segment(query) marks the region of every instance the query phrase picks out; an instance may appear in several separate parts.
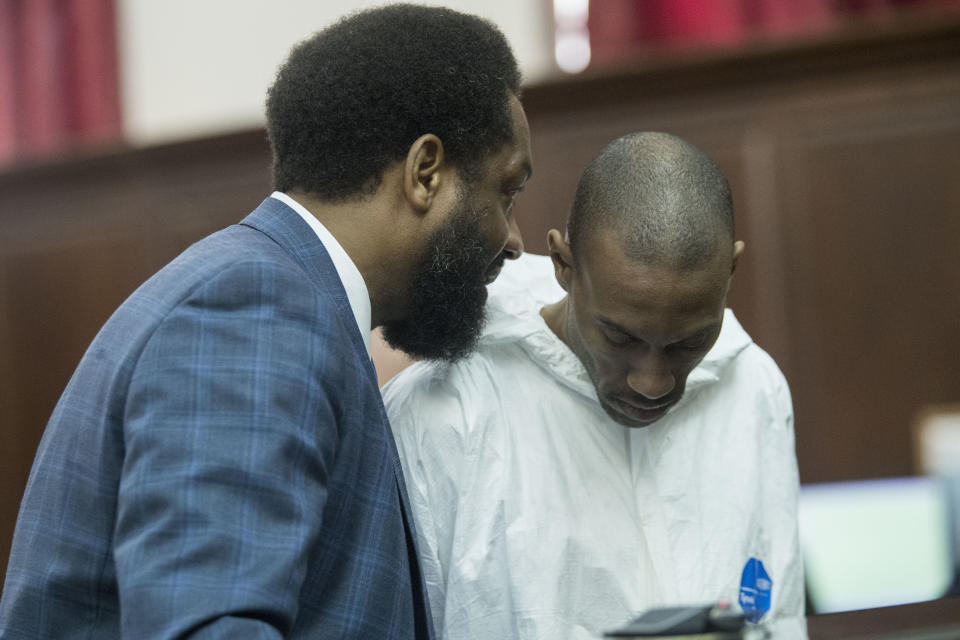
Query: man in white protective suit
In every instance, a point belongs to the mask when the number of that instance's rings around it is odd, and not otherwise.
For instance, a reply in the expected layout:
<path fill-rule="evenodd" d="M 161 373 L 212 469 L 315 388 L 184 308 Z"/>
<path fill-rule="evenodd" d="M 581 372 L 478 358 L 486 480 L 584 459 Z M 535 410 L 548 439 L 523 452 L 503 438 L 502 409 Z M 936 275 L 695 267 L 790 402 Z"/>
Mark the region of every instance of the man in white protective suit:
<path fill-rule="evenodd" d="M 435 629 L 447 639 L 597 638 L 651 607 L 727 601 L 754 621 L 788 621 L 802 638 L 804 597 L 797 527 L 798 480 L 791 400 L 787 383 L 771 357 L 752 341 L 725 304 L 731 278 L 745 245 L 735 240 L 731 193 L 723 174 L 699 149 L 667 133 L 638 133 L 615 140 L 584 170 L 565 232 L 548 232 L 549 257 L 527 255 L 506 266 L 489 291 L 486 324 L 478 353 L 452 365 L 417 363 L 384 387 L 386 405 L 395 433 L 413 507 Z"/>

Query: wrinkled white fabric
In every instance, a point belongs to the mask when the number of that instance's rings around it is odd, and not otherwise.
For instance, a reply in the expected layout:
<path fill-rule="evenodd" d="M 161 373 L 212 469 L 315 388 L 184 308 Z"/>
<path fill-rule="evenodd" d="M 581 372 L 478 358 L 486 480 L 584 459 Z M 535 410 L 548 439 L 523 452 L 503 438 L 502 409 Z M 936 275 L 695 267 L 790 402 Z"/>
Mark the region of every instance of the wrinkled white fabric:
<path fill-rule="evenodd" d="M 737 605 L 742 569 L 750 557 L 760 558 L 773 582 L 771 612 L 766 616 L 803 619 L 802 567 L 797 536 L 798 475 L 794 448 L 793 417 L 788 385 L 772 359 L 751 340 L 728 309 L 717 343 L 689 377 L 685 397 L 650 428 L 630 429 L 611 420 L 599 405 L 594 387 L 579 360 L 545 324 L 538 310 L 563 296 L 547 257 L 527 255 L 506 267 L 490 290 L 488 320 L 478 353 L 455 365 L 416 363 L 384 387 L 385 402 L 394 429 L 415 514 L 420 551 L 436 629 L 446 639 L 596 638 L 651 606 L 702 603 L 725 599 Z"/>

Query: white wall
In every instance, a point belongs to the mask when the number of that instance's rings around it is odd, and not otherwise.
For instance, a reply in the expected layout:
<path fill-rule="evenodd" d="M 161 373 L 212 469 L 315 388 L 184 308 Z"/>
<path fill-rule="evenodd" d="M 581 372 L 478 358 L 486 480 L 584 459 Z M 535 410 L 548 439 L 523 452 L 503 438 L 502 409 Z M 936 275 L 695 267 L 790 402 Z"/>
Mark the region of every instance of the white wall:
<path fill-rule="evenodd" d="M 265 92 L 293 44 L 353 10 L 383 3 L 371 0 L 221 0 L 118 0 L 121 82 L 125 132 L 131 144 L 149 144 L 258 126 L 262 124 Z M 551 43 L 552 16 L 549 2 L 542 0 L 451 0 L 423 4 L 441 4 L 485 17 L 496 23 L 510 40 L 527 82 L 541 79 L 554 70 Z"/>

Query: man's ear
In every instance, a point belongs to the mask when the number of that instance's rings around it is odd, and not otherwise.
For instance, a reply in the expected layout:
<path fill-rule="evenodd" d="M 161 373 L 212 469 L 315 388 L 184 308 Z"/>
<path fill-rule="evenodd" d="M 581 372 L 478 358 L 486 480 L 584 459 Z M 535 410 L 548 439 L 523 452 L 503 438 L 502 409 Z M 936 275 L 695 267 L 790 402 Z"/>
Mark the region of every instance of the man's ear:
<path fill-rule="evenodd" d="M 745 248 L 745 243 L 741 241 L 734 242 L 732 258 L 731 275 L 732 276 L 736 269 L 738 261 L 743 252 Z"/>
<path fill-rule="evenodd" d="M 403 166 L 403 193 L 416 211 L 425 212 L 432 204 L 439 190 L 442 179 L 441 169 L 445 167 L 443 142 L 435 134 L 425 134 L 417 139 L 410 147 Z"/>
<path fill-rule="evenodd" d="M 555 272 L 555 276 L 558 282 L 565 291 L 569 292 L 574 272 L 574 267 L 572 254 L 569 243 L 568 238 L 555 229 L 551 229 L 548 233 L 547 239 L 549 254 L 554 266 Z"/>
<path fill-rule="evenodd" d="M 745 249 L 745 245 L 743 241 L 735 241 L 733 247 L 731 267 L 730 273 L 726 282 L 726 291 L 729 292 L 735 271 L 740 257 Z"/>

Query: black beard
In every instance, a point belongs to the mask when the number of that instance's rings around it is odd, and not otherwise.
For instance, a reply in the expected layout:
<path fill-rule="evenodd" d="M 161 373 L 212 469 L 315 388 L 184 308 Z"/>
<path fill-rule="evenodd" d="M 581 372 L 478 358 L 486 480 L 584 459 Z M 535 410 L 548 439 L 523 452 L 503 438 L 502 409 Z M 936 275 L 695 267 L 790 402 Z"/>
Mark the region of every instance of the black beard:
<path fill-rule="evenodd" d="M 489 266 L 480 226 L 481 213 L 472 210 L 462 201 L 447 223 L 433 235 L 427 251 L 414 268 L 413 279 L 409 293 L 410 314 L 407 318 L 387 324 L 383 327 L 383 335 L 388 344 L 416 358 L 454 362 L 468 356 L 476 348 L 485 319 L 486 281 Z"/>

